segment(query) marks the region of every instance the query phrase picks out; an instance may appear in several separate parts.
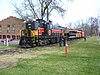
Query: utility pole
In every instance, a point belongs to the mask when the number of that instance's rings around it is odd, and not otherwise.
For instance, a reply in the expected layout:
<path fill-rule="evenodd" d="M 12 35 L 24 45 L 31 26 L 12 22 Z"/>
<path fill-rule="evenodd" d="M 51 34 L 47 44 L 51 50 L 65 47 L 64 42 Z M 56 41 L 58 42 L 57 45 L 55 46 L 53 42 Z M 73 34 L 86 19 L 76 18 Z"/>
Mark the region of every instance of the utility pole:
<path fill-rule="evenodd" d="M 42 0 L 41 5 L 41 19 L 43 19 L 43 0 Z"/>
<path fill-rule="evenodd" d="M 99 25 L 98 32 L 98 40 L 100 46 L 100 33 L 99 35 L 100 31 L 100 16 L 98 16 L 98 27 Z"/>
<path fill-rule="evenodd" d="M 47 21 L 49 21 L 49 11 L 48 13 L 49 10 L 47 5 Z"/>
<path fill-rule="evenodd" d="M 100 15 L 99 17 L 100 12 L 100 8 L 98 8 L 97 13 L 98 22 L 97 20 L 98 26 L 98 40 L 100 46 Z"/>

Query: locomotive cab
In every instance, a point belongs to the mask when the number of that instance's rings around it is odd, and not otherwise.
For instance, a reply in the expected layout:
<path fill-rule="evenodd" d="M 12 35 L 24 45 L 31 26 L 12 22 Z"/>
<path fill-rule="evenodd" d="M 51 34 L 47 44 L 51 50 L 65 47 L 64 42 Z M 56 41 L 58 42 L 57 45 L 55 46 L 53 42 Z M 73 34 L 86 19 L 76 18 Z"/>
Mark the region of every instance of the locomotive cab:
<path fill-rule="evenodd" d="M 26 29 L 30 30 L 34 30 L 38 29 L 39 23 L 34 21 L 33 22 L 29 21 L 31 22 L 26 23 Z"/>
<path fill-rule="evenodd" d="M 28 36 L 33 36 L 31 37 L 36 36 L 31 34 L 34 33 L 33 31 L 37 30 L 39 25 L 39 23 L 35 21 L 31 22 L 31 21 L 27 23 L 26 24 L 26 28 L 28 32 L 27 31 Z"/>

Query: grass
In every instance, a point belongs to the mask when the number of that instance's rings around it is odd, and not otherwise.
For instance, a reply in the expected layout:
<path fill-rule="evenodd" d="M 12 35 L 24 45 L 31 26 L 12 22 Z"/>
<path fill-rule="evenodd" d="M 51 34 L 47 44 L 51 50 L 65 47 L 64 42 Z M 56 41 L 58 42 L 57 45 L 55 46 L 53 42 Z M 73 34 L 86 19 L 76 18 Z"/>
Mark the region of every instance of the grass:
<path fill-rule="evenodd" d="M 15 47 L 19 45 L 10 45 L 8 46 L 0 44 L 0 50 L 11 48 L 17 48 Z"/>
<path fill-rule="evenodd" d="M 53 53 L 48 54 L 44 54 L 32 59 L 20 59 L 17 64 L 17 66 L 11 67 L 0 69 L 0 75 L 100 75 L 100 46 L 98 45 L 95 37 L 94 37 L 87 39 L 87 41 L 84 41 L 82 40 L 71 45 L 69 45 L 69 53 L 67 58 L 65 55 L 65 47 L 61 47 L 57 46 L 53 47 L 49 47 L 54 50 L 56 51 Z"/>
<path fill-rule="evenodd" d="M 11 47 L 7 46 L 0 44 L 0 50 L 9 48 Z"/>

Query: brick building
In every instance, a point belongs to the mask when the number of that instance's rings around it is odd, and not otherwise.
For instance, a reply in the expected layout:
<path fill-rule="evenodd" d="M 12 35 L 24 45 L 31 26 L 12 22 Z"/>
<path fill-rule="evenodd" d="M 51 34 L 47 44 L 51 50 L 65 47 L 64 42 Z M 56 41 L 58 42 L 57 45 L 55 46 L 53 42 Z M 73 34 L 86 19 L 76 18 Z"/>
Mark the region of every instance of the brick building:
<path fill-rule="evenodd" d="M 20 37 L 20 33 L 21 29 L 25 27 L 24 23 L 23 25 L 23 20 L 21 19 L 15 18 L 17 17 L 10 16 L 8 17 L 7 18 L 0 21 L 0 39 L 8 38 L 12 38 L 19 39 Z"/>

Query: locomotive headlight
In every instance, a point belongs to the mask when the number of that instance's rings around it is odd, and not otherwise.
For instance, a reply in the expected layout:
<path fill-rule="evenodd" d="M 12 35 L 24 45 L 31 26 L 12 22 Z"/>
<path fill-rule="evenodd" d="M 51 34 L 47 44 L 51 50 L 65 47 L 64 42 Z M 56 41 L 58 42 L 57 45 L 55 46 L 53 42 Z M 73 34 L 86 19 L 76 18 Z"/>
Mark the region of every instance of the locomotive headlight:
<path fill-rule="evenodd" d="M 25 23 L 26 23 L 26 21 L 22 22 Z"/>
<path fill-rule="evenodd" d="M 51 30 L 48 30 L 48 35 L 51 35 Z"/>

